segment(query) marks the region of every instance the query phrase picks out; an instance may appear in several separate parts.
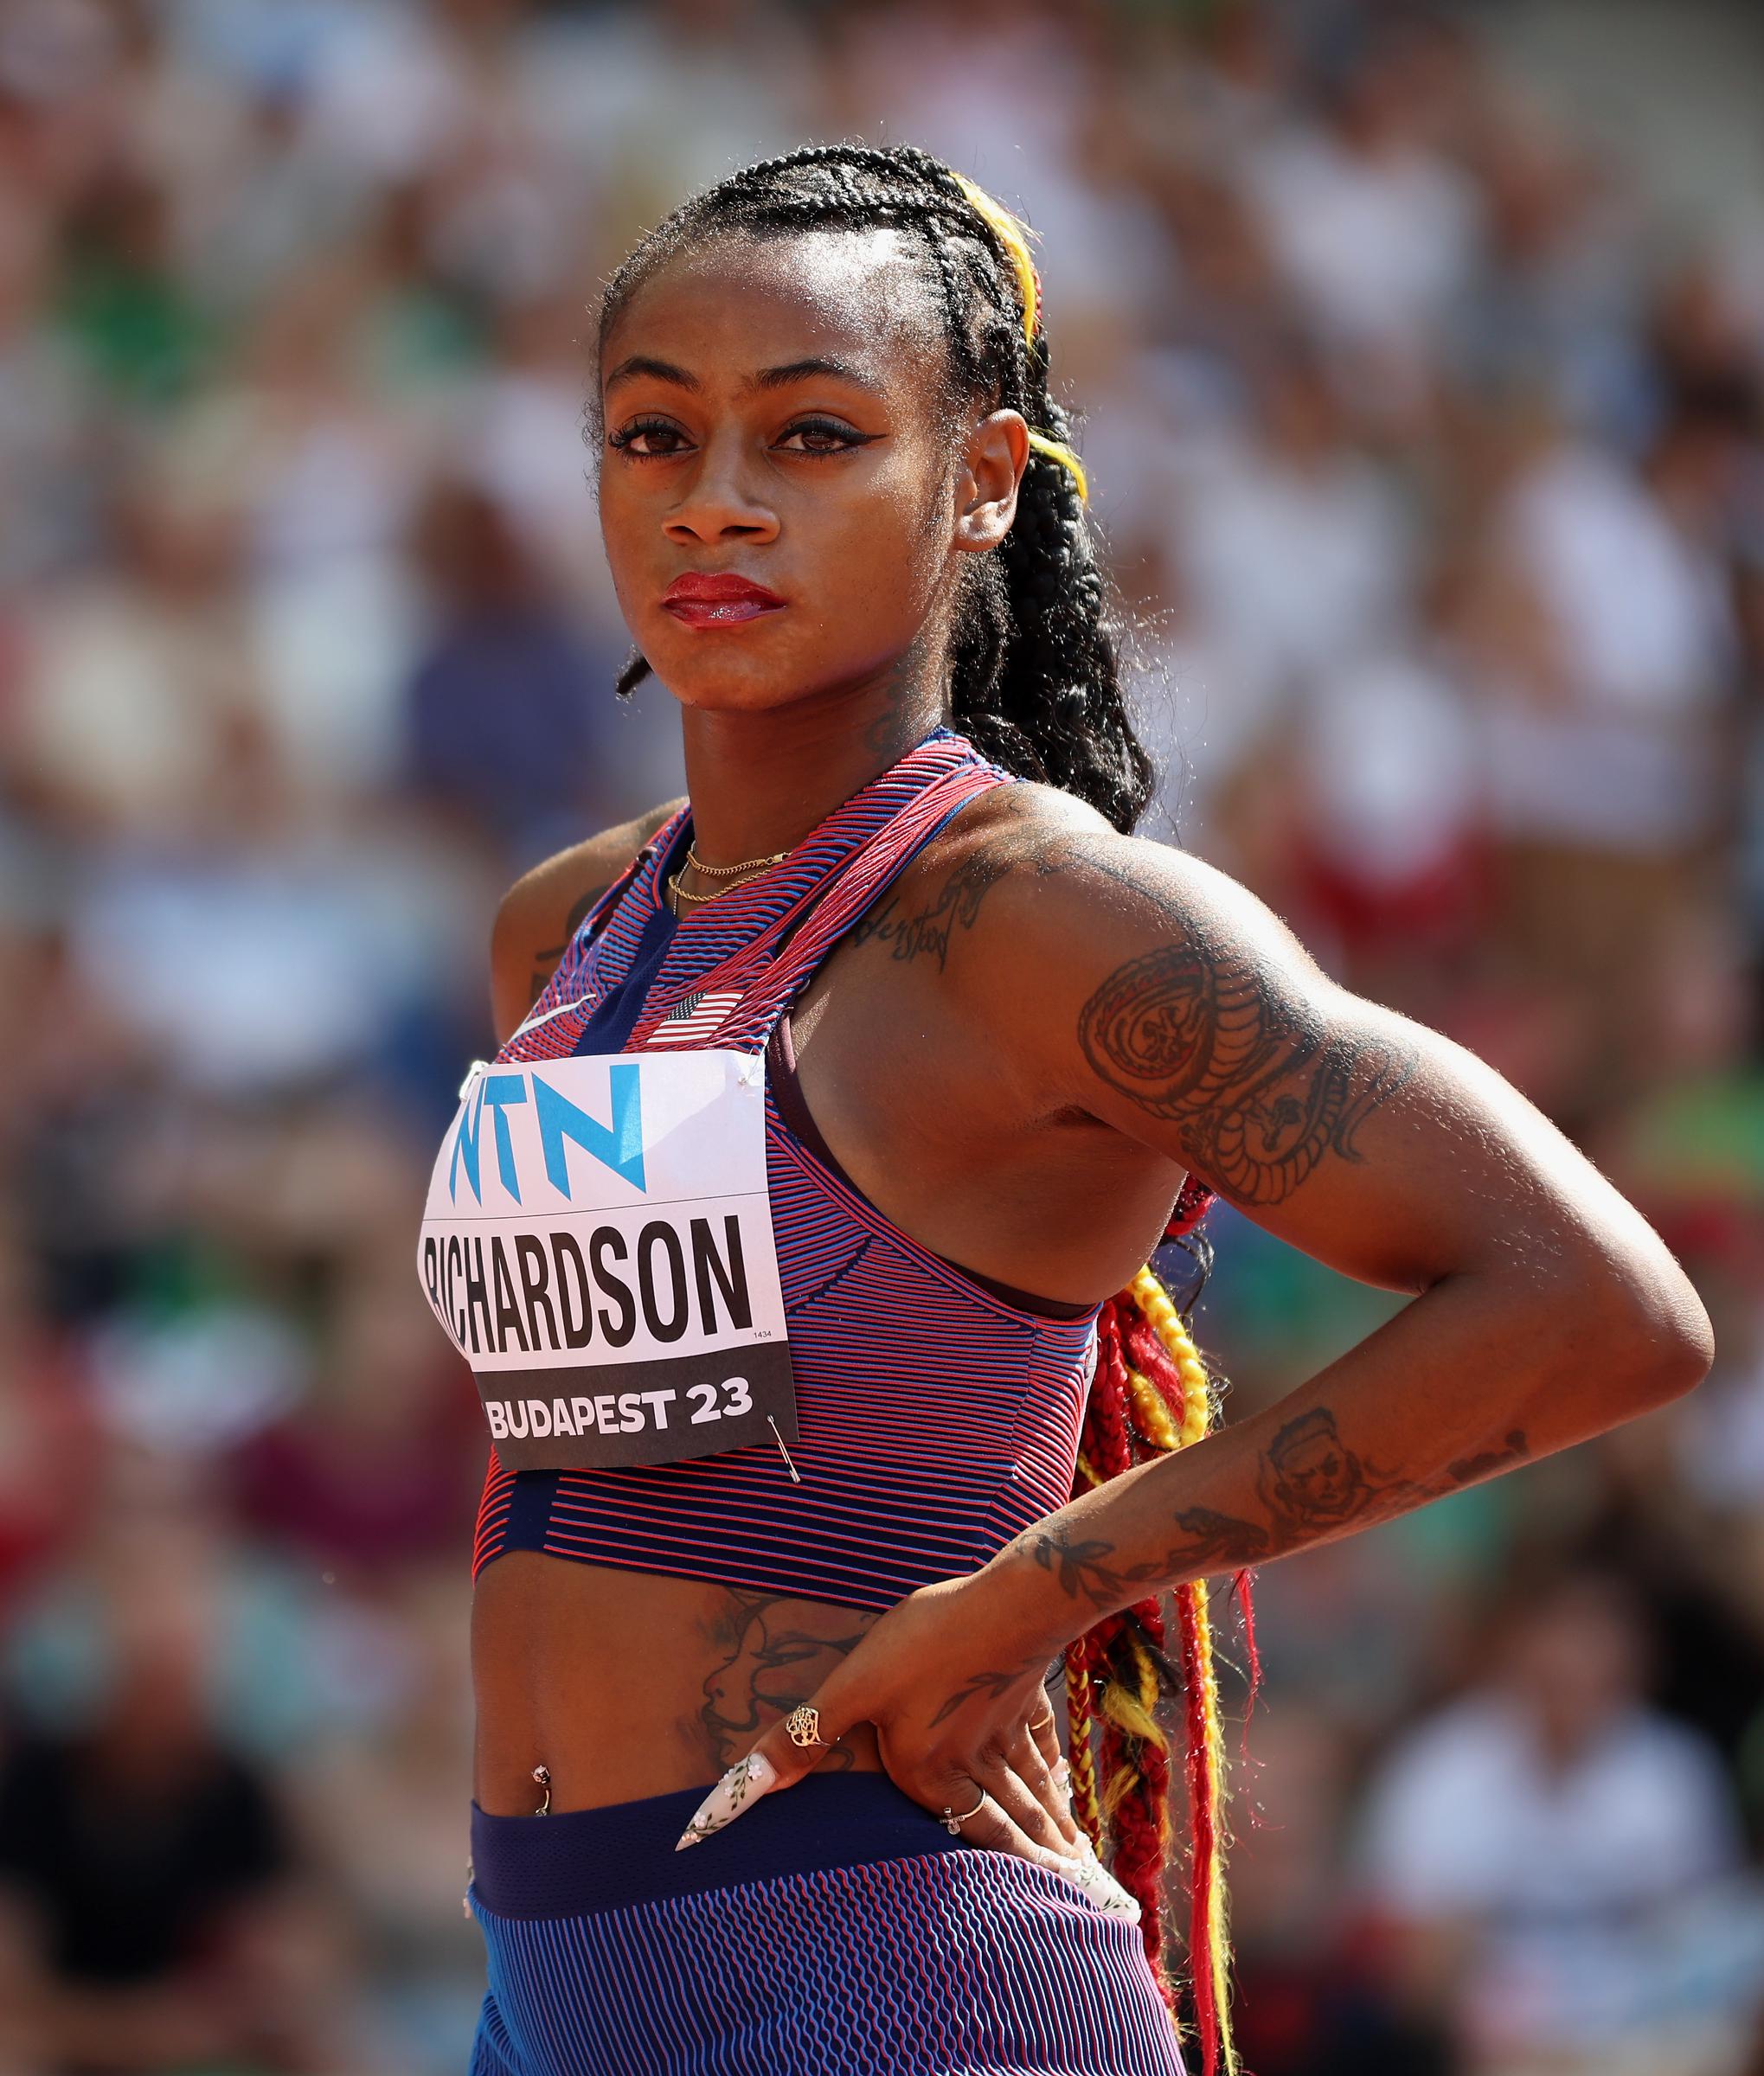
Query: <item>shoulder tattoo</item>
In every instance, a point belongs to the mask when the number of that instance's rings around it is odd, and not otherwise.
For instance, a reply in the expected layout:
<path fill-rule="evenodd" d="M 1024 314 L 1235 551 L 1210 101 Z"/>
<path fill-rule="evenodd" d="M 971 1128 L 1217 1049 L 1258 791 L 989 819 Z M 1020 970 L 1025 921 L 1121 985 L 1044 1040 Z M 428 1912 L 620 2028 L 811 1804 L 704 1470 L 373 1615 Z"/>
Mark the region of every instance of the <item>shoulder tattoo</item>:
<path fill-rule="evenodd" d="M 913 895 L 908 900 L 893 893 L 866 913 L 850 930 L 851 941 L 859 943 L 873 939 L 889 945 L 892 958 L 908 962 L 921 957 L 934 958 L 940 972 L 945 968 L 954 934 L 972 930 L 986 893 L 1011 870 L 1011 861 L 1003 846 L 991 846 L 971 854 L 954 867 L 933 894 Z"/>
<path fill-rule="evenodd" d="M 574 902 L 566 919 L 562 939 L 555 946 L 538 949 L 534 955 L 535 962 L 529 982 L 528 1007 L 531 1009 L 536 1003 L 569 949 L 582 922 L 596 901 L 607 891 L 606 884 L 589 889 Z"/>

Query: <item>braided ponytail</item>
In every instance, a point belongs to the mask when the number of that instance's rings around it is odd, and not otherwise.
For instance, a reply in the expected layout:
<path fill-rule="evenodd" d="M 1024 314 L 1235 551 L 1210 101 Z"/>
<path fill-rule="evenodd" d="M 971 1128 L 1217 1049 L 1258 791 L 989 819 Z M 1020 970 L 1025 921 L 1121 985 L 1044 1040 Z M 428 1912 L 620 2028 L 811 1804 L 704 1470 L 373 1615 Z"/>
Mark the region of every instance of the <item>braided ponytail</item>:
<path fill-rule="evenodd" d="M 1135 828 L 1151 798 L 1156 772 L 1126 709 L 1119 625 L 1086 517 L 1088 487 L 1067 410 L 1050 394 L 1041 290 L 1026 226 L 967 177 L 916 146 L 816 145 L 750 165 L 690 199 L 639 242 L 607 283 L 600 311 L 599 350 L 637 288 L 677 254 L 726 232 L 777 238 L 819 228 L 860 230 L 888 224 L 920 242 L 940 303 L 946 344 L 941 399 L 954 427 L 965 408 L 1016 409 L 1029 425 L 1031 450 L 1010 534 L 992 553 L 963 556 L 948 653 L 950 722 L 996 764 L 1085 799 L 1123 834 Z M 1168 1997 L 1164 1868 L 1171 1846 L 1172 1756 L 1159 1712 L 1179 1701 L 1186 1748 L 1180 1765 L 1190 1827 L 1189 1975 L 1204 2076 L 1236 2076 L 1228 2018 L 1223 1897 L 1222 1751 L 1206 1586 L 1195 1581 L 1174 1593 L 1175 1657 L 1156 1596 L 1100 1622 L 1066 1653 L 1074 1811 L 1119 1879 L 1140 1900 L 1146 1953 Z M 1210 1380 L 1177 1306 L 1149 1264 L 1100 1310 L 1097 1361 L 1080 1447 L 1074 1494 L 1200 1438 L 1216 1412 Z M 1190 1178 L 1164 1236 L 1184 1242 L 1197 1228 L 1212 1194 Z M 649 673 L 647 661 L 634 650 L 617 683 L 624 697 Z M 597 449 L 603 429 L 597 390 L 588 409 Z M 1238 1579 L 1248 1621 L 1247 1576 Z"/>
<path fill-rule="evenodd" d="M 1159 1711 L 1166 1700 L 1179 1700 L 1184 1735 L 1182 1775 L 1190 1828 L 1189 1977 L 1203 2076 L 1235 2076 L 1237 2065 L 1230 2023 L 1223 1869 L 1223 1757 L 1207 1584 L 1196 1579 L 1176 1588 L 1177 1661 L 1168 1655 L 1165 1611 L 1156 1595 L 1106 1618 L 1069 1647 L 1065 1657 L 1075 1814 L 1100 1850 L 1113 1843 L 1113 1872 L 1139 1901 L 1148 1959 L 1168 1995 L 1162 1875 L 1171 1844 L 1171 1759 Z M 1191 1445 L 1210 1430 L 1218 1397 L 1183 1317 L 1149 1264 L 1104 1306 L 1098 1323 L 1098 1359 L 1081 1435 L 1074 1497 L 1145 1462 Z M 1192 1242 L 1204 1279 L 1211 1253 L 1198 1231 L 1213 1193 L 1189 1177 L 1164 1233 L 1166 1241 Z M 1254 1658 L 1248 1573 L 1239 1572 L 1235 1581 Z"/>

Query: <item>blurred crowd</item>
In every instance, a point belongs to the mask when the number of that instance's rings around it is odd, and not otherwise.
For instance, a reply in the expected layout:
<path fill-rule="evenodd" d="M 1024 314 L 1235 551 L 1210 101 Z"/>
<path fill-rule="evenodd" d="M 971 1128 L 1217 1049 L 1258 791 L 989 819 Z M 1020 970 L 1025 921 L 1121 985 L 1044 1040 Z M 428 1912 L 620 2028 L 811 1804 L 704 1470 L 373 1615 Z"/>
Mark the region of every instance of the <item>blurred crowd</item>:
<path fill-rule="evenodd" d="M 635 236 L 691 189 L 756 157 L 844 135 L 928 146 L 1020 209 L 1037 231 L 1055 387 L 1072 406 L 1164 788 L 1148 824 L 1253 886 L 1342 981 L 1440 1028 L 1498 1067 L 1587 1148 L 1680 1253 L 1716 1323 L 1716 1370 L 1691 1397 L 1606 1439 L 1264 1573 L 1257 1599 L 1265 1676 L 1235 1774 L 1234 1888 L 1241 2044 L 1254 2076 L 1758 2076 L 1764 2058 L 1764 202 L 1750 236 L 1663 220 L 1634 174 L 1502 67 L 1473 10 L 1357 2 L 665 0 L 614 7 L 485 0 L 13 0 L 0 9 L 0 2073 L 289 2071 L 416 2076 L 462 2067 L 484 1964 L 465 1921 L 467 1537 L 484 1450 L 473 1392 L 420 1301 L 413 1257 L 421 1186 L 464 1067 L 488 1049 L 487 930 L 501 890 L 547 851 L 682 791 L 676 714 L 653 680 L 622 706 L 610 690 L 628 646 L 601 561 L 581 421 L 593 297 Z M 1238 1410 L 1267 1403 L 1371 1329 L 1395 1302 L 1337 1278 L 1221 1208 L 1196 1328 Z"/>

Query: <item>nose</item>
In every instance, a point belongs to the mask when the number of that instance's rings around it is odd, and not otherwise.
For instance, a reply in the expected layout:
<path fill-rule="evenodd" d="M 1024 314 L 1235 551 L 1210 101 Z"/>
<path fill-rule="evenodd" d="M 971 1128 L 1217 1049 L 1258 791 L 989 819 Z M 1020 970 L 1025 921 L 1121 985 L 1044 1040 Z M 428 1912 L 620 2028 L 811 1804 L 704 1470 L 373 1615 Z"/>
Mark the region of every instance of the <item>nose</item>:
<path fill-rule="evenodd" d="M 777 516 L 759 494 L 754 458 L 746 453 L 739 429 L 708 441 L 664 522 L 664 534 L 676 545 L 709 545 L 734 540 L 763 542 L 774 537 L 778 529 Z"/>

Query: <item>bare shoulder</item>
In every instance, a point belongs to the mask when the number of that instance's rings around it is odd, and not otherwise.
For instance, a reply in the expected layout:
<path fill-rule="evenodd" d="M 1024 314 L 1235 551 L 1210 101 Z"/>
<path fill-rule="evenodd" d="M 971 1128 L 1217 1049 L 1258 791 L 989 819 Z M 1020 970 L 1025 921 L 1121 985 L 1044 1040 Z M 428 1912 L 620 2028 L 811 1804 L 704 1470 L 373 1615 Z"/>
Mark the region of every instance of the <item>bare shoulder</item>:
<path fill-rule="evenodd" d="M 1281 918 L 1248 887 L 1204 861 L 1168 844 L 1122 834 L 1090 807 L 1042 785 L 1013 786 L 988 817 L 967 824 L 941 872 L 897 927 L 897 958 L 921 945 L 936 949 L 944 996 L 1003 1082 L 1061 1100 L 1195 1170 L 1242 1205 L 1265 1202 L 1295 1188 L 1324 1150 L 1321 1137 L 1293 1150 L 1299 1120 L 1327 1120 L 1336 1151 L 1352 1157 L 1355 1127 L 1408 1083 L 1435 1035 L 1338 986 Z"/>
<path fill-rule="evenodd" d="M 1190 957 L 1222 964 L 1232 960 L 1253 969 L 1269 990 L 1311 996 L 1337 985 L 1288 923 L 1253 889 L 1204 859 L 1171 843 L 1119 834 L 1112 830 L 1096 836 L 1052 847 L 1044 868 L 1044 928 L 1069 934 L 1091 930 L 1102 913 L 1113 925 L 1102 942 L 1124 952 L 1144 948 L 1148 937 L 1158 945 L 1182 945 Z"/>
<path fill-rule="evenodd" d="M 1312 982 L 1325 978 L 1294 933 L 1247 887 L 1202 859 L 1162 842 L 1121 834 L 1099 811 L 1056 786 L 1022 780 L 983 795 L 962 811 L 901 880 L 895 899 L 879 906 L 860 926 L 865 935 L 891 935 L 897 959 L 932 955 L 956 984 L 971 984 L 996 1001 L 1012 975 L 1030 975 L 1040 991 L 1054 973 L 1093 974 L 1098 951 L 1142 939 L 1148 929 L 1160 941 L 1232 940 L 1277 955 Z"/>
<path fill-rule="evenodd" d="M 850 932 L 853 943 L 875 942 L 895 962 L 930 967 L 959 985 L 965 971 L 973 978 L 984 952 L 1004 935 L 996 928 L 1001 908 L 1018 909 L 1043 863 L 1068 847 L 1113 834 L 1106 818 L 1082 801 L 1053 786 L 1025 780 L 997 786 L 971 801 L 929 842 Z"/>
<path fill-rule="evenodd" d="M 1312 1059 L 1322 1076 L 1407 1080 L 1419 1034 L 1407 1021 L 1340 988 L 1280 916 L 1230 875 L 1171 844 L 1122 834 L 1080 802 L 1062 806 L 1049 789 L 1022 787 L 1014 830 L 1004 825 L 965 862 L 969 879 L 991 874 L 967 959 L 952 974 L 976 1018 L 1004 1023 L 1000 1041 L 1062 1079 L 1075 1075 L 1074 1097 L 1120 1126 L 1138 1120 L 1143 1108 L 1166 1118 L 1213 1093 L 1222 1075 L 1253 1082 L 1282 1060 Z M 1193 1143 L 1183 1150 L 1192 1164 L 1204 1150 Z"/>
<path fill-rule="evenodd" d="M 632 819 L 560 851 L 529 869 L 506 893 L 498 907 L 491 935 L 491 991 L 495 1026 L 499 1044 L 519 1025 L 551 976 L 587 912 L 626 868 L 648 838 L 685 802 L 683 796 L 651 808 Z"/>

